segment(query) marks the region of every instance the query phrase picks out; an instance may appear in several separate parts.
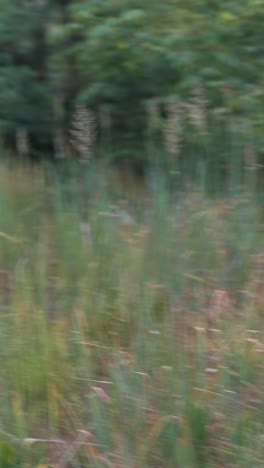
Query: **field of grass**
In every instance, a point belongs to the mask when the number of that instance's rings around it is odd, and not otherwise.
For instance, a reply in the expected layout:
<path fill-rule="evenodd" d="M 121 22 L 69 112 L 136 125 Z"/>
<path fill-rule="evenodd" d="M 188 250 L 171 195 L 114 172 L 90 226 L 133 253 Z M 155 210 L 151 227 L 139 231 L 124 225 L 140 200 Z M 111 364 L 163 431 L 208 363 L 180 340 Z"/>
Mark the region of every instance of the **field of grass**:
<path fill-rule="evenodd" d="M 157 179 L 150 190 L 121 185 L 113 175 L 88 171 L 57 173 L 48 168 L 9 168 L 1 166 L 0 174 L 0 468 L 79 468 L 83 467 L 142 468 L 264 468 L 264 340 L 264 263 L 263 208 L 254 195 L 246 191 L 212 198 L 190 187 L 186 193 L 169 193 L 162 179 Z"/>

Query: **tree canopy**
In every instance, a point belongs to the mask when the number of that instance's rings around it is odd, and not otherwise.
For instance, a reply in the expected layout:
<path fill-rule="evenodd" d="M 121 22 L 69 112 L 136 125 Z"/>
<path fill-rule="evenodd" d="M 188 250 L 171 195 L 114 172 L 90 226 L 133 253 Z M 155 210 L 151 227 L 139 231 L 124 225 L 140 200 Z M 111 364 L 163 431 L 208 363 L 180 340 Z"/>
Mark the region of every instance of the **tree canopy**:
<path fill-rule="evenodd" d="M 130 144 L 139 142 L 145 134 L 146 106 L 149 101 L 175 96 L 183 100 L 197 87 L 203 87 L 211 109 L 233 116 L 248 119 L 261 148 L 262 142 L 264 79 L 264 9 L 262 0 L 167 0 L 163 2 L 156 0 L 52 0 L 0 0 L 0 131 L 4 142 L 12 141 L 19 128 L 25 128 L 34 146 L 40 151 L 52 151 L 54 134 L 58 128 L 64 133 L 68 128 L 72 111 L 76 104 L 82 104 L 92 109 L 98 118 L 102 109 L 108 109 L 111 115 L 113 132 L 118 142 L 128 138 Z"/>

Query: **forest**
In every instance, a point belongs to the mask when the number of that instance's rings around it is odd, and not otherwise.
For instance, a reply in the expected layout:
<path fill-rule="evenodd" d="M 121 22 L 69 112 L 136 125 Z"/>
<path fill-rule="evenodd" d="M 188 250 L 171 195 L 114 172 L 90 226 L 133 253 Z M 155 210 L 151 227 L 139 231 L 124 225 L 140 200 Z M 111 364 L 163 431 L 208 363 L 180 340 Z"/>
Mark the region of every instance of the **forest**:
<path fill-rule="evenodd" d="M 264 452 L 264 340 L 264 177 L 264 0 L 0 0 L 0 439 L 0 468 L 263 468 Z"/>
<path fill-rule="evenodd" d="M 175 170 L 176 159 L 180 168 L 188 166 L 189 170 L 214 170 L 216 166 L 223 173 L 236 152 L 236 168 L 251 158 L 254 164 L 263 163 L 264 39 L 263 32 L 264 12 L 262 0 L 171 0 L 161 1 L 115 0 L 0 0 L 0 132 L 2 145 L 16 154 L 29 155 L 35 159 L 50 157 L 80 156 L 80 144 L 71 140 L 72 125 L 78 134 L 85 132 L 83 152 L 93 152 L 98 158 L 113 162 L 131 163 L 142 167 L 149 163 L 165 164 L 169 170 Z M 74 116 L 80 105 L 86 112 L 82 117 Z"/>

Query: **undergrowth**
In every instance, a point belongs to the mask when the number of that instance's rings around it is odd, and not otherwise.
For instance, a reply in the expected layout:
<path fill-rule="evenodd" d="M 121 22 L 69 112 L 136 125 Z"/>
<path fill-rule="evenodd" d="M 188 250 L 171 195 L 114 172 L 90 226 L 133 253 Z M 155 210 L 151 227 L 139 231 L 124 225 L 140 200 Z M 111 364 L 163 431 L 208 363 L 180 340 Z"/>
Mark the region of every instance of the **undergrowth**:
<path fill-rule="evenodd" d="M 169 191 L 162 179 L 156 178 L 148 190 L 131 185 L 123 185 L 110 173 L 85 171 L 64 174 L 45 168 L 9 168 L 2 166 L 0 173 L 0 347 L 1 359 L 0 382 L 0 467 L 54 467 L 61 468 L 100 467 L 201 468 L 262 467 L 264 457 L 263 344 L 264 277 L 263 212 L 255 194 L 242 190 L 239 196 L 224 194 L 213 199 L 193 187 L 182 193 Z"/>

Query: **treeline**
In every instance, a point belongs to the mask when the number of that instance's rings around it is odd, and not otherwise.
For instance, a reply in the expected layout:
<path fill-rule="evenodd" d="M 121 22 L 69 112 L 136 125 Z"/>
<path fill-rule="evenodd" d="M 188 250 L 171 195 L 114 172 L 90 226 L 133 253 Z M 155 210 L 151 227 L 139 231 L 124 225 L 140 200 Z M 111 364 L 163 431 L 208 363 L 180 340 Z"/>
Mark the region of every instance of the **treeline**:
<path fill-rule="evenodd" d="M 80 153 L 80 142 L 84 142 L 82 149 L 90 152 L 92 142 L 94 152 L 99 155 L 103 152 L 109 158 L 119 160 L 131 159 L 143 161 L 160 158 L 160 151 L 166 151 L 168 167 L 172 167 L 176 159 L 185 165 L 188 154 L 207 159 L 211 165 L 221 161 L 226 164 L 234 150 L 257 164 L 261 159 L 263 144 L 264 64 L 264 10 L 262 0 L 150 0 L 0 0 L 0 132 L 2 145 L 22 154 L 30 153 L 34 157 L 50 154 L 63 157 L 69 151 Z M 85 122 L 89 128 L 85 135 Z"/>

